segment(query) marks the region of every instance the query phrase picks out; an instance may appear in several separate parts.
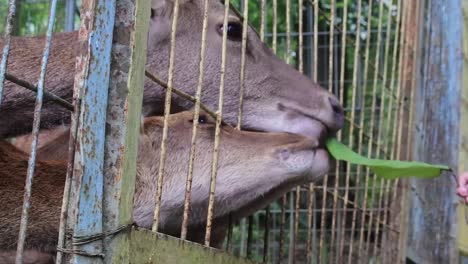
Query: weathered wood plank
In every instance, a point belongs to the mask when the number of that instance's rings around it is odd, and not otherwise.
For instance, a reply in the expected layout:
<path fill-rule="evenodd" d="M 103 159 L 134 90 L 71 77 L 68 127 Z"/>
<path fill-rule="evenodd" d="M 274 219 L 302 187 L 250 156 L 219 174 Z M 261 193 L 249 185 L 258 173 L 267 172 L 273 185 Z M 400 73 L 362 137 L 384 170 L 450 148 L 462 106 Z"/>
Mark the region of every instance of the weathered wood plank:
<path fill-rule="evenodd" d="M 150 14 L 150 1 L 144 0 L 117 0 L 116 14 L 127 14 L 125 15 L 116 15 L 114 29 L 119 34 L 114 34 L 112 53 L 112 64 L 106 127 L 104 190 L 103 205 L 104 231 L 114 230 L 120 226 L 132 223 L 133 197 L 135 187 L 136 165 L 143 94 L 144 70 L 146 64 L 147 36 Z M 115 235 L 104 241 L 105 263 L 115 263 L 118 258 L 120 262 L 128 263 L 129 252 L 127 240 L 129 233 Z"/>
<path fill-rule="evenodd" d="M 464 20 L 463 39 L 464 58 L 463 83 L 461 98 L 460 140 L 459 172 L 468 171 L 468 1 L 462 1 L 463 15 Z M 468 256 L 468 223 L 465 214 L 468 214 L 468 205 L 459 204 L 459 244 L 459 251 L 466 256 Z M 468 257 L 464 257 L 463 263 L 468 262 Z"/>
<path fill-rule="evenodd" d="M 103 188 L 104 142 L 106 115 L 110 69 L 110 51 L 112 46 L 113 28 L 115 12 L 115 0 L 86 0 L 82 1 L 81 22 L 79 33 L 80 52 L 77 62 L 77 72 L 75 78 L 74 97 L 79 99 L 74 102 L 80 103 L 79 120 L 73 120 L 73 128 L 77 125 L 78 133 L 76 139 L 76 147 L 73 178 L 70 199 L 68 229 L 73 230 L 73 237 L 85 237 L 94 235 L 102 232 L 102 202 Z M 92 255 L 102 253 L 102 241 L 99 240 L 85 244 L 72 246 L 74 251 L 83 251 Z M 101 258 L 88 256 L 81 254 L 71 254 L 70 263 L 101 263 Z M 71 242 L 69 238 L 66 244 L 71 248 Z"/>
<path fill-rule="evenodd" d="M 416 102 L 415 119 L 416 129 L 414 155 L 414 159 L 429 162 L 447 164 L 456 170 L 458 164 L 460 91 L 462 84 L 462 23 L 461 0 L 432 0 L 427 2 L 427 8 L 424 18 L 424 35 L 422 43 L 423 55 L 420 66 L 420 72 L 422 80 L 416 92 Z M 410 183 L 410 196 L 411 204 L 408 239 L 408 256 L 417 263 L 458 263 L 457 236 L 457 212 L 454 181 L 447 173 L 433 180 L 422 180 L 412 179 Z"/>
<path fill-rule="evenodd" d="M 130 257 L 128 263 L 153 263 L 176 264 L 191 264 L 195 263 L 212 264 L 252 264 L 256 262 L 244 258 L 236 257 L 220 250 L 182 240 L 162 234 L 153 232 L 149 230 L 144 230 L 132 229 L 130 236 Z M 119 263 L 123 263 L 123 261 L 119 261 Z"/>

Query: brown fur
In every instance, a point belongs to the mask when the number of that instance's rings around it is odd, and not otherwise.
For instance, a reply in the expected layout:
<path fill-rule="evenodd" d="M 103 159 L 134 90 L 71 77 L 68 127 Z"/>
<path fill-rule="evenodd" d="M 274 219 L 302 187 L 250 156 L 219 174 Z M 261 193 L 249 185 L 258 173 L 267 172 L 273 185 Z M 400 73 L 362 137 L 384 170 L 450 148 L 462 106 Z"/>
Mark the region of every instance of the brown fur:
<path fill-rule="evenodd" d="M 212 246 L 220 246 L 226 232 L 227 218 L 230 213 L 237 220 L 263 207 L 286 192 L 294 185 L 317 180 L 328 170 L 328 156 L 325 150 L 319 148 L 318 141 L 297 135 L 285 133 L 264 133 L 240 131 L 229 127 L 223 127 L 221 131 L 221 142 L 219 156 L 219 171 L 216 188 L 214 219 L 215 223 L 212 240 Z M 38 161 L 36 166 L 33 188 L 26 248 L 52 254 L 57 239 L 59 214 L 62 197 L 66 164 L 60 161 Z M 169 122 L 168 149 L 160 219 L 160 230 L 165 233 L 176 236 L 180 234 L 185 190 L 185 181 L 188 170 L 187 161 L 189 156 L 192 112 L 185 112 L 171 115 Z M 0 141 L 0 198 L 3 202 L 0 209 L 0 250 L 7 251 L 15 250 L 22 204 L 21 196 L 24 186 L 28 156 L 4 141 Z M 133 216 L 135 223 L 141 227 L 150 228 L 152 224 L 155 200 L 157 174 L 159 163 L 162 117 L 145 118 L 144 128 L 140 137 L 137 165 L 136 187 Z M 197 143 L 189 222 L 189 239 L 196 242 L 203 242 L 206 221 L 215 121 L 206 117 L 205 123 L 200 124 Z M 59 152 L 63 144 L 52 141 L 50 145 L 55 146 Z"/>
<path fill-rule="evenodd" d="M 276 57 L 260 40 L 259 36 L 249 27 L 247 46 L 245 88 L 242 125 L 244 129 L 267 131 L 281 131 L 298 133 L 314 138 L 326 127 L 333 132 L 343 125 L 343 112 L 336 98 L 318 85 Z M 186 0 L 181 2 L 176 41 L 174 86 L 193 95 L 197 86 L 198 78 L 203 16 L 203 0 Z M 45 85 L 47 90 L 71 101 L 74 78 L 75 59 L 78 49 L 77 32 L 55 34 L 52 43 Z M 163 79 L 167 79 L 170 45 L 170 33 L 172 10 L 172 0 L 153 0 L 153 16 L 150 22 L 147 63 L 147 68 Z M 4 100 L 0 107 L 0 137 L 11 137 L 31 132 L 35 98 L 34 94 L 7 81 L 4 93 Z M 211 0 L 207 40 L 207 50 L 204 74 L 202 101 L 212 109 L 217 109 L 220 79 L 219 72 L 221 60 L 221 37 L 219 29 L 223 20 L 224 6 L 217 0 Z M 11 48 L 7 72 L 32 83 L 37 83 L 44 42 L 44 37 L 12 37 Z M 239 101 L 241 41 L 229 39 L 227 46 L 227 57 L 224 104 L 224 119 L 230 123 L 236 124 Z M 143 112 L 145 116 L 162 114 L 165 90 L 146 79 L 143 102 Z M 49 101 L 45 100 L 41 117 L 41 128 L 49 128 L 70 122 L 70 113 Z M 176 112 L 192 108 L 192 104 L 174 94 L 172 111 Z M 232 23 L 239 23 L 239 18 L 232 14 L 228 20 Z M 0 39 L 0 48 L 5 44 Z"/>

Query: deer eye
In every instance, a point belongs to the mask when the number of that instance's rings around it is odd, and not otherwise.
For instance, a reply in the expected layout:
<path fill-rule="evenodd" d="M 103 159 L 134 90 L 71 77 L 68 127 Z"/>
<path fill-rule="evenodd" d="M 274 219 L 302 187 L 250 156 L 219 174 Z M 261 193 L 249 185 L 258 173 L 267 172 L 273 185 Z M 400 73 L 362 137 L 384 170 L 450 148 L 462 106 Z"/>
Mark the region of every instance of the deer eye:
<path fill-rule="evenodd" d="M 206 124 L 208 120 L 206 116 L 204 115 L 199 115 L 198 119 L 198 123 L 201 124 Z M 192 119 L 188 122 L 193 123 L 193 119 Z"/>
<path fill-rule="evenodd" d="M 242 38 L 243 27 L 241 23 L 237 22 L 228 22 L 227 27 L 227 35 L 228 39 L 235 41 L 240 41 Z M 218 27 L 218 32 L 222 37 L 223 31 L 223 24 L 220 24 Z"/>
<path fill-rule="evenodd" d="M 206 116 L 202 115 L 200 115 L 198 119 L 198 123 L 203 124 L 207 122 L 207 120 Z"/>

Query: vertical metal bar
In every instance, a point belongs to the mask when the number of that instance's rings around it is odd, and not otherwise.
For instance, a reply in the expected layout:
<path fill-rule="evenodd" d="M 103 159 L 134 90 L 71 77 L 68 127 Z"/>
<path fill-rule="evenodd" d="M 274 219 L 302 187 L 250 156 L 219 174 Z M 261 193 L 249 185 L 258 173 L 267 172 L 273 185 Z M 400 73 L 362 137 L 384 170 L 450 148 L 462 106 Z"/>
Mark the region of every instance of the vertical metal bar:
<path fill-rule="evenodd" d="M 208 24 L 209 4 L 209 0 L 204 0 L 203 26 L 202 31 L 201 47 L 199 65 L 199 74 L 196 94 L 195 97 L 196 98 L 193 122 L 191 142 L 191 146 L 189 160 L 189 168 L 186 183 L 186 187 L 183 218 L 181 232 L 181 239 L 185 240 L 187 236 L 188 217 L 190 204 L 193 173 L 194 166 L 194 162 L 196 146 L 196 138 L 198 126 L 198 121 L 200 110 L 200 105 L 202 88 L 204 71 L 204 66 L 206 50 L 206 40 Z M 229 248 L 230 243 L 230 239 L 228 239 L 227 248 Z M 231 225 L 228 230 L 232 231 Z M 229 216 L 230 221 L 232 216 Z M 229 222 L 232 224 L 232 221 Z"/>
<path fill-rule="evenodd" d="M 358 87 L 358 69 L 360 62 L 360 57 L 359 57 L 361 45 L 360 41 L 361 39 L 361 9 L 362 5 L 361 0 L 358 0 L 357 7 L 356 30 L 356 38 L 354 50 L 354 62 L 353 69 L 352 90 L 351 113 L 351 121 L 354 122 L 356 111 L 356 102 L 357 100 L 356 95 Z M 358 205 L 359 189 L 356 189 L 354 201 L 355 207 L 353 210 L 349 244 L 348 263 L 350 264 L 352 259 L 353 249 L 354 236 L 356 221 L 357 209 Z M 349 145 L 351 149 L 353 147 L 354 137 L 354 127 L 355 126 L 351 125 L 349 135 Z M 349 179 L 351 172 L 351 168 L 348 163 L 346 174 L 346 183 L 349 184 Z M 360 189 L 360 175 L 356 173 L 356 179 L 355 186 Z M 347 203 L 347 194 L 348 188 L 346 188 L 345 201 L 345 206 Z M 346 227 L 343 225 L 344 221 L 342 223 L 342 230 Z M 365 109 L 361 108 L 361 112 L 363 113 Z M 340 256 L 342 251 L 340 247 Z M 361 125 L 361 130 L 363 129 Z"/>
<path fill-rule="evenodd" d="M 367 21 L 368 19 L 366 34 L 366 38 L 365 57 L 363 75 L 364 80 L 366 80 L 368 75 L 369 61 L 369 55 L 371 35 L 371 29 L 372 31 L 371 23 L 373 4 L 373 0 L 370 0 L 368 6 Z M 361 129 L 359 134 L 358 145 L 358 153 L 362 153 L 362 149 L 363 145 L 362 142 L 364 131 L 364 109 L 366 104 L 366 100 L 367 84 L 364 87 L 364 99 L 363 104 L 361 108 L 360 125 Z M 368 190 L 370 182 L 370 172 L 366 168 L 364 190 L 364 195 L 362 208 L 364 213 L 366 212 L 368 196 Z M 360 226 L 361 226 L 360 231 L 358 249 L 358 259 L 361 260 L 362 249 L 364 237 L 365 223 L 365 217 L 362 216 Z M 361 167 L 357 167 L 357 174 L 360 175 Z M 371 207 L 372 205 L 368 206 Z"/>
<path fill-rule="evenodd" d="M 272 45 L 272 49 L 275 54 L 277 53 L 277 16 L 277 0 L 273 0 L 273 19 L 272 23 L 273 23 Z"/>
<path fill-rule="evenodd" d="M 252 256 L 252 249 L 253 231 L 253 215 L 250 215 L 248 218 L 248 226 L 247 239 L 247 243 L 246 256 L 247 258 L 251 258 Z"/>
<path fill-rule="evenodd" d="M 221 75 L 219 93 L 219 98 L 218 109 L 217 113 L 215 134 L 213 154 L 213 160 L 211 176 L 209 199 L 207 222 L 205 237 L 205 245 L 210 246 L 211 230 L 212 221 L 214 206 L 214 199 L 218 166 L 218 157 L 220 138 L 220 128 L 222 117 L 224 89 L 225 75 L 226 63 L 227 29 L 228 18 L 230 2 L 229 0 L 225 0 L 224 4 L 225 6 L 223 26 L 222 47 L 222 53 L 220 75 Z"/>
<path fill-rule="evenodd" d="M 65 26 L 64 28 L 66 32 L 69 32 L 74 31 L 74 27 L 76 8 L 76 0 L 66 0 L 65 7 Z"/>
<path fill-rule="evenodd" d="M 312 232 L 313 227 L 315 232 L 315 226 L 316 225 L 312 226 L 312 220 L 314 204 L 313 205 L 314 197 L 314 184 L 310 182 L 309 187 L 309 195 L 308 218 L 307 241 L 307 256 L 308 256 L 307 260 L 310 264 L 312 262 L 313 252 L 313 242 L 311 238 Z M 314 14 L 313 31 L 314 42 L 313 40 L 313 52 L 314 56 L 313 63 L 313 77 L 314 81 L 317 81 L 318 73 L 318 25 L 318 0 L 313 3 Z M 326 197 L 324 197 L 323 202 L 326 202 Z"/>
<path fill-rule="evenodd" d="M 303 16 L 303 4 L 302 0 L 299 0 L 298 3 L 298 38 L 298 55 L 299 53 L 298 64 L 299 72 L 303 74 Z M 294 223 L 293 249 L 293 263 L 295 263 L 297 254 L 297 246 L 299 226 L 299 216 L 300 202 L 301 190 L 301 186 L 296 186 L 296 201 Z"/>
<path fill-rule="evenodd" d="M 340 75 L 339 92 L 339 97 L 341 105 L 344 105 L 345 89 L 344 85 L 345 73 L 345 67 L 347 30 L 348 10 L 348 0 L 344 0 L 343 17 L 342 35 L 341 50 Z M 337 245 L 335 255 L 336 261 L 340 262 L 342 255 L 342 244 L 344 243 L 344 239 L 345 231 L 344 233 L 346 214 L 347 200 L 343 201 L 343 213 L 342 218 L 341 227 L 336 227 Z M 338 161 L 336 164 L 336 169 L 335 186 L 334 195 L 333 214 L 336 215 L 337 201 L 338 190 L 339 182 L 340 168 L 340 164 Z M 349 174 L 346 177 L 346 186 L 345 193 L 346 199 L 349 185 Z M 334 242 L 333 240 L 335 236 L 333 230 L 331 238 L 332 240 L 331 245 L 334 246 Z M 338 139 L 341 140 L 342 135 L 342 131 L 339 131 L 338 135 Z M 333 218 L 332 221 L 332 229 L 335 229 L 335 223 Z M 353 124 L 350 127 L 350 134 L 352 134 Z M 351 122 L 354 122 L 354 118 L 351 116 Z M 353 89 L 353 93 L 355 93 L 355 89 Z M 349 168 L 349 164 L 347 167 Z"/>
<path fill-rule="evenodd" d="M 23 262 L 23 254 L 26 237 L 26 233 L 28 224 L 28 214 L 30 206 L 31 192 L 33 178 L 36 160 L 36 156 L 38 137 L 40 122 L 40 116 L 42 108 L 44 89 L 44 85 L 47 66 L 50 50 L 52 36 L 55 19 L 57 0 L 53 0 L 51 3 L 49 18 L 44 51 L 41 63 L 41 70 L 38 82 L 38 88 L 34 112 L 33 127 L 33 132 L 32 130 L 33 138 L 31 144 L 31 153 L 28 161 L 28 165 L 23 202 L 22 212 L 19 235 L 17 244 L 16 263 L 19 264 Z M 15 11 L 14 2 L 12 2 L 10 6 L 10 10 Z M 8 25 L 7 26 L 7 30 L 11 30 Z M 9 19 L 13 19 L 12 18 L 9 14 Z M 4 77 L 3 73 L 1 77 Z"/>
<path fill-rule="evenodd" d="M 299 215 L 300 203 L 300 199 L 301 187 L 299 186 L 297 187 L 296 188 L 296 195 L 295 206 L 294 225 L 294 232 L 293 251 L 292 262 L 295 263 L 297 254 L 297 244 L 299 228 Z"/>
<path fill-rule="evenodd" d="M 313 183 L 309 183 L 309 198 L 308 207 L 307 234 L 306 251 L 307 249 L 307 263 L 313 263 L 312 259 L 313 255 L 312 242 L 312 231 L 313 225 L 312 227 L 313 221 L 312 217 L 313 218 L 314 198 L 314 187 Z"/>
<path fill-rule="evenodd" d="M 263 258 L 263 262 L 267 262 L 268 261 L 269 241 L 269 222 L 270 206 L 268 205 L 265 210 L 265 222 L 264 227 L 265 225 L 264 236 L 264 241 Z M 266 18 L 265 20 L 266 14 L 265 16 L 266 8 L 266 0 L 261 0 L 261 16 L 260 35 L 261 41 L 264 42 L 265 34 L 265 28 Z"/>
<path fill-rule="evenodd" d="M 7 17 L 6 21 L 6 25 L 4 39 L 4 44 L 1 62 L 0 63 L 0 107 L 1 105 L 2 99 L 3 97 L 4 81 L 6 70 L 9 53 L 10 48 L 10 44 L 11 34 L 13 30 L 13 22 L 15 17 L 16 9 L 16 1 L 18 0 L 9 0 L 9 8 Z"/>
<path fill-rule="evenodd" d="M 290 16 L 291 8 L 291 0 L 286 0 L 286 63 L 289 64 L 290 64 L 291 54 L 291 14 Z"/>
<path fill-rule="evenodd" d="M 241 128 L 242 118 L 243 102 L 243 98 L 245 87 L 245 71 L 246 51 L 246 47 L 248 28 L 248 0 L 244 0 L 243 3 L 244 3 L 243 14 L 243 25 L 241 49 L 241 58 L 240 81 L 240 86 L 239 97 L 240 95 L 239 101 L 238 116 L 237 129 L 240 130 Z"/>
<path fill-rule="evenodd" d="M 383 76 L 382 81 L 382 87 L 387 87 L 386 86 L 388 71 L 387 73 L 388 63 L 388 57 L 390 45 L 391 27 L 393 6 L 389 6 L 387 16 L 386 39 L 384 46 Z M 386 110 L 385 98 L 387 89 L 383 88 L 381 92 L 381 104 L 378 121 L 379 121 L 377 136 L 376 158 L 379 158 L 382 151 L 382 145 L 385 143 L 382 143 L 383 138 L 382 138 L 384 118 L 384 113 Z M 387 189 L 385 186 L 389 184 L 388 181 L 381 179 L 379 191 L 378 208 L 377 212 L 376 223 L 375 236 L 377 241 L 374 242 L 373 251 L 373 255 L 377 255 L 377 250 L 378 238 L 380 230 L 380 225 L 382 212 L 381 214 L 382 209 L 382 199 L 383 199 Z M 390 93 L 390 97 L 392 96 Z M 391 109 L 388 110 L 391 111 Z"/>
<path fill-rule="evenodd" d="M 165 171 L 164 169 L 165 165 L 167 144 L 168 126 L 168 120 L 170 113 L 172 93 L 173 86 L 174 72 L 175 50 L 176 33 L 177 29 L 177 23 L 179 12 L 179 0 L 175 0 L 174 4 L 172 24 L 171 33 L 171 41 L 169 66 L 168 79 L 168 87 L 166 91 L 163 127 L 161 146 L 161 153 L 158 174 L 158 178 L 156 199 L 156 203 L 154 215 L 154 221 L 152 227 L 152 231 L 157 232 L 158 228 L 161 203 L 162 192 L 163 186 L 163 179 Z"/>
<path fill-rule="evenodd" d="M 261 0 L 261 16 L 260 33 L 260 37 L 262 42 L 264 41 L 265 33 L 265 25 L 266 21 L 265 18 L 266 0 Z"/>
<path fill-rule="evenodd" d="M 264 264 L 268 262 L 269 242 L 269 224 L 270 212 L 270 208 L 268 205 L 265 210 L 265 222 L 264 241 L 263 260 Z"/>
<path fill-rule="evenodd" d="M 376 52 L 374 64 L 373 88 L 372 91 L 372 107 L 370 125 L 370 136 L 368 146 L 368 156 L 370 157 L 373 152 L 373 145 L 372 143 L 374 134 L 375 114 L 376 103 L 377 95 L 377 85 L 380 62 L 380 57 L 381 35 L 382 29 L 383 7 L 383 1 L 381 1 L 379 5 L 377 40 Z M 371 197 L 370 206 L 373 206 L 377 187 L 376 185 L 378 179 L 374 173 L 373 182 L 371 190 Z M 373 229 L 372 228 L 373 220 L 374 215 L 372 210 L 370 213 L 368 225 L 369 230 Z M 371 232 L 368 232 L 366 242 L 366 247 L 365 252 L 368 253 Z M 366 173 L 370 172 L 367 168 Z"/>
<path fill-rule="evenodd" d="M 331 16 L 330 14 L 329 43 L 329 55 L 328 76 L 328 90 L 333 93 L 333 68 L 334 34 L 335 12 L 335 0 L 331 0 L 330 5 L 331 11 L 330 9 Z M 326 208 L 326 202 L 328 178 L 328 174 L 326 174 L 323 181 L 323 194 L 321 222 L 321 232 L 319 246 L 319 263 L 322 263 L 322 256 L 324 247 L 325 239 L 325 230 Z"/>
<path fill-rule="evenodd" d="M 279 244 L 278 259 L 278 263 L 282 263 L 282 260 L 284 256 L 283 250 L 284 244 L 284 235 L 285 231 L 284 230 L 286 222 L 286 214 L 285 210 L 287 199 L 287 194 L 286 194 L 282 197 L 281 202 L 281 218 L 279 236 Z"/>

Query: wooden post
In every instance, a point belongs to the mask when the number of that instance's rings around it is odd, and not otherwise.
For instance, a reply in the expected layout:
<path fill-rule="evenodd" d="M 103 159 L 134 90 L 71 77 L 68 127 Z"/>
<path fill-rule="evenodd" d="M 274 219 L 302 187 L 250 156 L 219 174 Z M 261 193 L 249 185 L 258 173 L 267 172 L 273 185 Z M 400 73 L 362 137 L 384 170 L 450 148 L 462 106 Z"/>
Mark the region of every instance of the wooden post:
<path fill-rule="evenodd" d="M 462 78 L 462 17 L 460 0 L 429 0 L 423 18 L 423 29 L 421 42 L 422 56 L 418 71 L 422 81 L 417 86 L 415 97 L 415 112 L 414 116 L 415 130 L 413 155 L 414 159 L 434 163 L 446 164 L 456 170 L 458 164 L 460 95 Z M 408 257 L 417 263 L 458 263 L 457 240 L 457 214 L 455 190 L 455 183 L 450 174 L 445 173 L 439 177 L 431 180 L 411 179 L 409 189 L 411 206 L 409 218 L 408 247 Z"/>
<path fill-rule="evenodd" d="M 120 15 L 115 17 L 114 32 L 120 32 L 114 35 L 111 59 L 111 74 L 109 92 L 109 100 L 107 112 L 104 175 L 103 222 L 105 231 L 110 231 L 122 226 L 132 224 L 133 196 L 135 187 L 136 163 L 140 128 L 144 81 L 144 74 L 146 62 L 148 29 L 150 16 L 150 7 L 151 1 L 145 0 L 118 0 L 116 6 L 116 14 L 129 14 L 125 16 Z M 104 241 L 105 263 L 130 263 L 129 256 L 129 243 L 130 228 L 127 231 L 110 237 Z"/>
<path fill-rule="evenodd" d="M 464 22 L 463 42 L 464 54 L 463 87 L 461 96 L 462 100 L 461 105 L 460 139 L 459 166 L 459 172 L 468 171 L 468 1 L 462 1 L 462 3 Z M 466 261 L 464 263 L 468 262 L 468 223 L 466 219 L 468 219 L 468 205 L 459 204 L 459 249 L 461 254 L 465 256 L 461 261 Z"/>
<path fill-rule="evenodd" d="M 82 13 L 79 38 L 80 52 L 77 61 L 77 69 L 74 92 L 75 104 L 80 105 L 74 110 L 79 113 L 79 117 L 72 120 L 72 131 L 77 128 L 75 161 L 68 213 L 68 229 L 73 231 L 73 237 L 87 237 L 109 233 L 113 234 L 95 241 L 72 246 L 70 239 L 66 243 L 68 249 L 74 249 L 69 261 L 73 263 L 129 263 L 129 228 L 125 231 L 117 231 L 120 227 L 132 224 L 133 195 L 135 183 L 137 149 L 138 145 L 143 91 L 144 71 L 146 60 L 147 35 L 150 15 L 150 0 L 83 0 Z"/>

